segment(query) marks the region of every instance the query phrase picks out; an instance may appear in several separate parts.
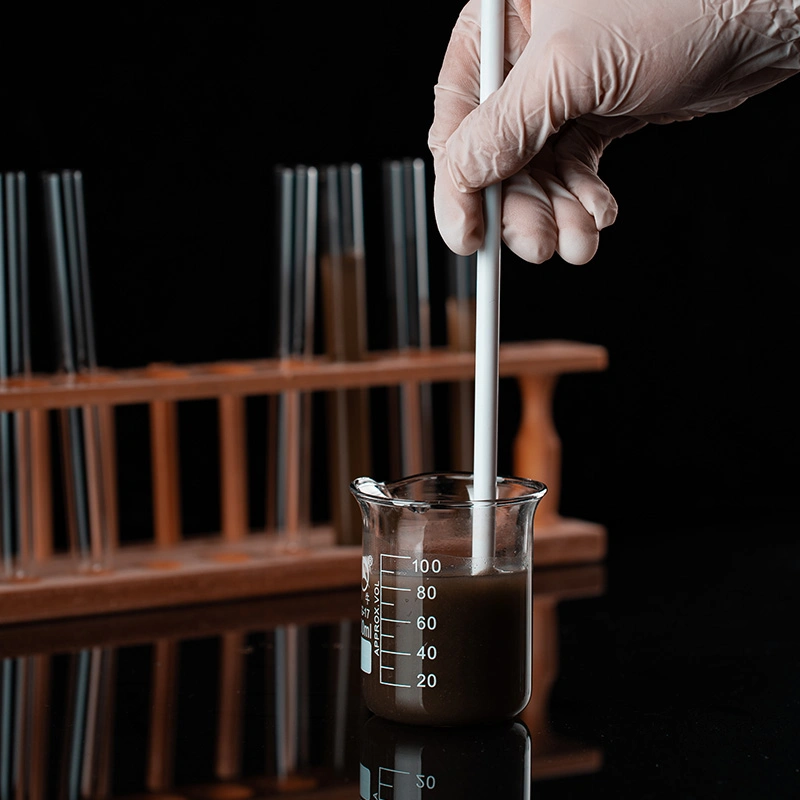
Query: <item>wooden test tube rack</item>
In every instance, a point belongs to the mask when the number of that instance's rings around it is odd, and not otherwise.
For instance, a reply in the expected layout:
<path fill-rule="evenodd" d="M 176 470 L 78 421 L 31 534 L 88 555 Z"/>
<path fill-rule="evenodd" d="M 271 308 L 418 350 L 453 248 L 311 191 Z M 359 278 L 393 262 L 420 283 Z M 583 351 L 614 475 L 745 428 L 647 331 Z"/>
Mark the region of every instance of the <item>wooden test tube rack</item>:
<path fill-rule="evenodd" d="M 47 410 L 84 406 L 107 408 L 131 404 L 149 404 L 153 447 L 154 540 L 148 544 L 114 542 L 111 569 L 92 573 L 77 573 L 72 559 L 50 551 L 52 516 L 48 499 L 48 476 L 38 471 L 34 488 L 41 513 L 37 519 L 37 569 L 33 579 L 0 583 L 0 624 L 73 617 L 358 586 L 360 579 L 361 547 L 337 544 L 331 526 L 315 525 L 299 547 L 245 528 L 241 477 L 246 475 L 244 398 L 290 391 L 323 392 L 338 389 L 400 385 L 410 382 L 457 382 L 474 377 L 474 353 L 437 348 L 417 353 L 375 352 L 360 362 L 334 362 L 322 357 L 298 361 L 256 360 L 179 366 L 157 365 L 127 370 L 98 370 L 89 375 L 49 376 L 10 380 L 0 386 L 0 411 L 30 409 L 38 438 L 47 439 Z M 577 564 L 601 560 L 606 553 L 606 531 L 601 525 L 559 515 L 561 448 L 552 413 L 553 390 L 562 374 L 605 370 L 608 356 L 603 346 L 559 340 L 502 343 L 499 361 L 500 378 L 516 378 L 520 392 L 520 424 L 514 440 L 514 473 L 543 481 L 549 489 L 536 514 L 533 558 L 537 566 Z M 179 528 L 180 489 L 175 438 L 174 402 L 195 399 L 216 399 L 220 405 L 220 459 L 222 524 L 219 535 L 182 541 Z M 41 463 L 50 469 L 43 445 Z"/>

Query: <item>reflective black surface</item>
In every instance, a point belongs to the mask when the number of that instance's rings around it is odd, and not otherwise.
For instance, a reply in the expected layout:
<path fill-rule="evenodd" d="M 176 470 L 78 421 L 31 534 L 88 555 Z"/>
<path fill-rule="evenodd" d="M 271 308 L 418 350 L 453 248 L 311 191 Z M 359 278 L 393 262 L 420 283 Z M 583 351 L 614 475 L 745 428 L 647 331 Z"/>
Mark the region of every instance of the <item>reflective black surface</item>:
<path fill-rule="evenodd" d="M 535 571 L 534 698 L 517 721 L 481 729 L 422 729 L 387 723 L 372 716 L 361 706 L 358 667 L 358 590 L 124 616 L 0 629 L 0 799 L 20 798 L 220 797 L 409 798 L 688 798 L 792 798 L 800 796 L 800 678 L 800 652 L 795 615 L 800 605 L 800 545 L 790 523 L 719 528 L 609 531 L 610 552 L 606 564 Z"/>

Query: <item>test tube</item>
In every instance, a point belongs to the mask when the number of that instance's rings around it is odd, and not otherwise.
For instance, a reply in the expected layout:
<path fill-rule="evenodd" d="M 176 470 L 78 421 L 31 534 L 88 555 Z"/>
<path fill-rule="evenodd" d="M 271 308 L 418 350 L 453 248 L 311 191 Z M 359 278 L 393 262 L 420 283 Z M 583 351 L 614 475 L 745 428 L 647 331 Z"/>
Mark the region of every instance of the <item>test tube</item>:
<path fill-rule="evenodd" d="M 92 506 L 95 517 L 94 527 L 99 531 L 95 538 L 100 539 L 106 562 L 109 567 L 111 553 L 118 540 L 118 531 L 116 511 L 116 489 L 113 466 L 115 461 L 113 426 L 113 408 L 107 405 L 94 405 L 84 410 L 84 414 L 91 418 L 86 424 L 90 432 L 87 447 L 89 453 L 90 485 L 95 495 Z M 74 231 L 77 242 L 77 256 L 78 290 L 80 294 L 86 342 L 86 359 L 83 369 L 90 373 L 98 368 L 96 350 L 89 265 L 83 177 L 82 172 L 77 171 L 63 173 L 63 178 L 67 187 L 71 180 L 74 197 L 74 216 L 71 227 Z"/>
<path fill-rule="evenodd" d="M 51 269 L 53 274 L 54 302 L 59 344 L 59 369 L 66 374 L 91 373 L 97 366 L 92 315 L 85 226 L 82 175 L 66 170 L 59 173 L 45 173 L 43 177 Z M 98 571 L 110 568 L 111 548 L 116 536 L 116 521 L 111 513 L 115 503 L 115 490 L 112 483 L 112 444 L 110 440 L 110 410 L 96 406 L 70 407 L 61 411 L 62 446 L 70 538 L 82 570 Z"/>
<path fill-rule="evenodd" d="M 300 165 L 294 168 L 279 167 L 276 173 L 279 211 L 279 311 L 278 358 L 288 365 L 295 359 L 312 357 L 314 342 L 314 305 L 316 281 L 316 253 L 318 176 L 316 168 Z M 307 530 L 310 523 L 310 493 L 311 395 L 287 390 L 277 396 L 277 447 L 274 518 L 278 529 L 289 545 L 301 543 L 300 529 Z M 279 787 L 289 786 L 300 765 L 303 742 L 307 734 L 302 704 L 305 670 L 306 631 L 295 625 L 280 626 L 274 631 L 276 719 L 275 741 L 276 776 Z"/>
<path fill-rule="evenodd" d="M 318 176 L 316 168 L 299 165 L 293 168 L 278 167 L 276 174 L 279 215 L 278 224 L 279 266 L 278 359 L 288 365 L 298 359 L 312 357 L 314 348 L 314 320 L 316 287 Z M 276 397 L 277 452 L 273 499 L 275 524 L 287 544 L 293 546 L 302 544 L 311 521 L 310 463 L 311 439 L 311 394 L 289 390 Z M 278 787 L 289 787 L 306 755 L 307 727 L 303 699 L 307 691 L 306 670 L 307 630 L 295 625 L 280 626 L 274 630 L 276 719 L 275 741 L 276 775 Z"/>
<path fill-rule="evenodd" d="M 431 345 L 430 322 L 430 298 L 428 269 L 427 216 L 425 169 L 423 159 L 407 159 L 384 161 L 384 184 L 387 243 L 388 286 L 391 299 L 393 326 L 390 339 L 393 348 L 402 352 L 429 350 Z M 389 415 L 397 421 L 390 444 L 391 469 L 397 476 L 416 474 L 433 469 L 432 388 L 428 382 L 409 381 L 389 391 Z"/>
<path fill-rule="evenodd" d="M 318 175 L 316 168 L 302 165 L 293 168 L 281 166 L 276 171 L 278 206 L 278 260 L 279 266 L 278 359 L 287 366 L 296 360 L 312 358 L 314 350 L 314 322 L 316 287 Z M 269 484 L 267 516 L 288 546 L 302 545 L 311 520 L 311 486 L 312 394 L 288 390 L 273 398 L 271 431 L 275 432 L 274 445 L 270 452 Z"/>
<path fill-rule="evenodd" d="M 7 578 L 13 577 L 15 568 L 15 550 L 13 536 L 12 482 L 11 425 L 11 416 L 9 412 L 0 412 L 0 524 L 2 531 L 3 574 Z M 0 274 L 0 382 L 4 382 L 9 377 L 7 320 L 10 316 L 6 311 L 7 300 L 6 293 L 7 278 L 5 214 L 0 213 Z M 4 192 L 0 192 L 0 212 L 5 199 Z"/>
<path fill-rule="evenodd" d="M 28 310 L 28 253 L 26 179 L 24 173 L 9 172 L 0 177 L 0 380 L 30 376 L 31 370 Z M 0 508 L 3 530 L 2 542 L 3 574 L 8 579 L 24 579 L 30 577 L 33 571 L 34 529 L 32 493 L 33 489 L 33 455 L 31 411 L 27 409 L 0 413 Z"/>
<path fill-rule="evenodd" d="M 446 304 L 447 341 L 450 350 L 460 352 L 475 352 L 475 299 L 477 259 L 475 255 L 461 256 L 449 251 L 448 258 L 448 282 Z M 472 469 L 474 428 L 474 382 L 470 380 L 456 381 L 449 386 L 451 415 L 451 456 L 453 468 L 466 472 Z"/>
<path fill-rule="evenodd" d="M 362 170 L 359 164 L 327 165 L 320 175 L 320 204 L 322 245 L 320 259 L 324 315 L 325 350 L 333 361 L 360 361 L 367 353 L 365 250 Z M 334 390 L 329 393 L 328 419 L 329 423 L 330 493 L 333 525 L 339 544 L 356 544 L 360 541 L 361 526 L 356 507 L 349 496 L 349 482 L 356 476 L 369 474 L 371 462 L 369 390 L 363 388 Z"/>
<path fill-rule="evenodd" d="M 428 196 L 425 163 L 422 158 L 414 158 L 409 165 L 412 178 L 412 188 L 408 195 L 413 194 L 414 238 L 416 253 L 418 320 L 418 349 L 422 352 L 430 351 L 432 343 L 430 303 L 429 255 L 428 240 Z M 422 382 L 419 388 L 422 420 L 422 436 L 423 470 L 432 470 L 435 465 L 433 421 L 433 391 L 430 383 Z"/>

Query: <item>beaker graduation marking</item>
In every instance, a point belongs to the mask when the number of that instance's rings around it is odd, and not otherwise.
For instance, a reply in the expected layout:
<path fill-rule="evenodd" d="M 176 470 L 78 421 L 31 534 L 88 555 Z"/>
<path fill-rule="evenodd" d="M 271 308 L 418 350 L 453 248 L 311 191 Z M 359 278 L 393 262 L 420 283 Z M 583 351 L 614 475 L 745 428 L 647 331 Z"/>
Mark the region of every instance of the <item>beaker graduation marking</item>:
<path fill-rule="evenodd" d="M 393 651 L 383 648 L 383 638 L 395 639 L 396 635 L 386 633 L 384 627 L 386 623 L 397 624 L 410 624 L 411 621 L 384 617 L 381 610 L 381 627 L 379 649 L 380 654 L 379 667 L 379 679 L 381 684 L 402 688 L 410 688 L 410 684 L 404 683 L 393 683 L 383 679 L 383 670 L 395 672 L 395 666 L 383 665 L 383 655 L 410 656 L 411 652 Z M 379 561 L 379 607 L 387 606 L 396 607 L 395 603 L 384 601 L 384 591 L 410 592 L 411 588 L 387 585 L 384 575 L 396 575 L 396 571 L 384 568 L 384 559 L 391 558 L 405 560 L 409 560 L 411 556 L 404 556 L 385 554 L 381 554 Z"/>

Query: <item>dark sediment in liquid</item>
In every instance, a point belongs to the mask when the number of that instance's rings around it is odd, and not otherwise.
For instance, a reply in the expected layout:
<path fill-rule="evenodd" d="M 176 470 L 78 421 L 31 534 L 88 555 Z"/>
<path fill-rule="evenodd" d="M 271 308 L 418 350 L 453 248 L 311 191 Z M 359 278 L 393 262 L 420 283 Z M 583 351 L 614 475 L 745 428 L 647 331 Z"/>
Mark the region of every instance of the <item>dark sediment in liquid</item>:
<path fill-rule="evenodd" d="M 372 673 L 363 675 L 363 696 L 369 709 L 381 717 L 409 724 L 448 726 L 496 722 L 510 719 L 524 709 L 530 697 L 530 601 L 528 575 L 524 572 L 495 572 L 479 575 L 392 575 L 383 584 L 382 597 L 395 605 L 384 605 L 380 629 L 384 651 L 379 658 L 372 651 Z M 419 599 L 418 592 L 424 592 L 425 598 Z"/>

